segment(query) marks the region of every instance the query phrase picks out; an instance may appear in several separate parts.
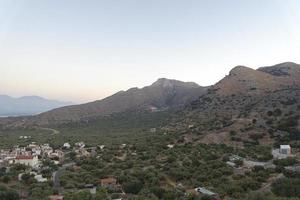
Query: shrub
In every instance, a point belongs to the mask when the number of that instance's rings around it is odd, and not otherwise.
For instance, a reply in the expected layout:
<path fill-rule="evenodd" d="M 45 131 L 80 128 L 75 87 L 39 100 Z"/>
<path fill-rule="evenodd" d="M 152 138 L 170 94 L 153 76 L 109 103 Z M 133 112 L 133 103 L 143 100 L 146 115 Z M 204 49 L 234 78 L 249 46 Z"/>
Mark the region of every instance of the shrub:
<path fill-rule="evenodd" d="M 5 187 L 6 186 L 1 186 L 0 184 L 0 199 L 3 200 L 19 200 L 19 196 L 18 193 L 13 190 L 11 190 Z"/>
<path fill-rule="evenodd" d="M 272 192 L 277 195 L 279 196 L 286 197 L 300 197 L 300 189 L 299 191 L 300 185 L 300 179 L 292 178 L 282 178 L 284 179 L 279 179 L 279 180 L 272 184 Z"/>
<path fill-rule="evenodd" d="M 123 188 L 126 193 L 134 194 L 138 194 L 143 187 L 143 184 L 138 180 L 132 180 L 126 183 L 124 183 Z"/>
<path fill-rule="evenodd" d="M 286 158 L 284 159 L 274 160 L 273 163 L 278 166 L 283 166 L 281 167 L 290 166 L 296 164 L 297 162 L 295 158 Z"/>

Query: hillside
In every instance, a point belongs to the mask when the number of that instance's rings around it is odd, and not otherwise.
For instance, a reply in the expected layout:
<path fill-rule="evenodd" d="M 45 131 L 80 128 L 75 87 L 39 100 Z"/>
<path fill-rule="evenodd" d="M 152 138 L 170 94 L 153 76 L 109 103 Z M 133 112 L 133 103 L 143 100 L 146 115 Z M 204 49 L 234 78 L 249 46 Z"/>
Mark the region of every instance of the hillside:
<path fill-rule="evenodd" d="M 300 130 L 299 126 L 300 114 L 300 65 L 293 63 L 284 63 L 269 67 L 263 67 L 256 70 L 241 66 L 233 68 L 227 76 L 209 89 L 208 93 L 204 95 L 181 112 L 177 113 L 170 124 L 165 130 L 186 133 L 196 133 L 201 137 L 200 141 L 206 143 L 224 143 L 236 146 L 242 146 L 250 142 L 266 144 L 276 141 L 288 141 L 300 138 Z M 190 129 L 187 127 L 194 127 Z"/>
<path fill-rule="evenodd" d="M 13 116 L 32 115 L 37 114 L 51 110 L 57 108 L 73 104 L 70 102 L 64 102 L 53 100 L 49 100 L 41 97 L 35 96 L 26 96 L 18 98 L 14 98 L 6 95 L 0 95 L 0 116 Z"/>
<path fill-rule="evenodd" d="M 32 117 L 19 119 L 6 119 L 13 122 L 18 125 L 49 125 L 66 123 L 71 122 L 77 122 L 83 120 L 104 116 L 108 116 L 115 113 L 119 113 L 129 111 L 158 111 L 170 108 L 179 108 L 193 101 L 205 93 L 207 89 L 194 83 L 165 79 L 164 78 L 158 80 L 151 85 L 140 89 L 138 88 L 132 88 L 126 91 L 122 91 L 104 99 L 85 104 L 64 107 L 40 114 Z"/>
<path fill-rule="evenodd" d="M 269 67 L 263 67 L 256 70 L 246 67 L 242 66 L 238 66 L 234 68 L 230 71 L 229 75 L 213 86 L 213 90 L 216 90 L 217 93 L 224 96 L 235 94 L 244 94 L 248 93 L 255 94 L 260 94 L 264 95 L 268 92 L 291 87 L 298 87 L 300 84 L 300 65 L 293 63 L 288 62 Z"/>

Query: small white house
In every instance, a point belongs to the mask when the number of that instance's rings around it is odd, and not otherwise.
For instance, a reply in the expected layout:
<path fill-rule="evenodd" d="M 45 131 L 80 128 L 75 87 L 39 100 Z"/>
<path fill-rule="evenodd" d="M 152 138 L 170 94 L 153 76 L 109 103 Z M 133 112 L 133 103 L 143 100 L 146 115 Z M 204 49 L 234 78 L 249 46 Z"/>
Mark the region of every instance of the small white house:
<path fill-rule="evenodd" d="M 75 146 L 79 148 L 84 148 L 85 147 L 85 143 L 81 141 L 82 142 L 79 142 L 75 143 Z"/>
<path fill-rule="evenodd" d="M 228 161 L 227 160 L 226 164 L 231 167 L 236 167 L 236 164 L 234 162 Z"/>
<path fill-rule="evenodd" d="M 152 133 L 156 133 L 157 129 L 155 128 L 151 128 L 150 131 Z"/>
<path fill-rule="evenodd" d="M 197 187 L 199 188 L 195 188 L 195 191 L 208 196 L 214 196 L 217 194 L 203 187 Z"/>
<path fill-rule="evenodd" d="M 102 151 L 105 147 L 105 145 L 99 145 L 99 147 Z"/>
<path fill-rule="evenodd" d="M 290 145 L 280 145 L 280 151 L 279 149 L 280 153 L 280 154 L 289 155 L 291 154 L 291 149 Z"/>
<path fill-rule="evenodd" d="M 37 181 L 38 182 L 40 183 L 47 182 L 47 178 L 43 178 L 43 176 L 41 175 L 35 175 L 34 177 Z"/>
<path fill-rule="evenodd" d="M 71 147 L 72 146 L 68 143 L 64 143 L 63 147 L 67 149 L 70 149 Z"/>

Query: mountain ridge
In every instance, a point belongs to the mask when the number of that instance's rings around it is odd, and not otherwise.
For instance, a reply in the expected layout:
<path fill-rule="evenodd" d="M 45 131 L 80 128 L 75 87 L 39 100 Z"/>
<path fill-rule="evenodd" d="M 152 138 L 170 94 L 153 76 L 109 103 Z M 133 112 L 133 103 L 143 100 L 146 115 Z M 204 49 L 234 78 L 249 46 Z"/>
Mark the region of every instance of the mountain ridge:
<path fill-rule="evenodd" d="M 27 125 L 50 126 L 54 124 L 59 124 L 76 122 L 89 119 L 108 116 L 114 114 L 131 111 L 156 111 L 175 108 L 184 112 L 189 113 L 185 108 L 194 110 L 188 115 L 196 115 L 195 119 L 206 121 L 212 119 L 216 121 L 215 116 L 225 116 L 225 118 L 229 118 L 240 115 L 241 112 L 248 112 L 247 109 L 260 101 L 276 101 L 276 99 L 285 97 L 292 98 L 294 94 L 298 98 L 298 92 L 292 88 L 300 88 L 300 65 L 290 62 L 286 62 L 271 66 L 254 69 L 240 65 L 235 67 L 230 70 L 229 74 L 214 85 L 206 87 L 202 87 L 195 83 L 191 82 L 185 82 L 164 78 L 160 78 L 151 85 L 140 88 L 131 88 L 125 91 L 121 91 L 103 99 L 88 103 L 73 106 L 69 106 L 56 109 L 32 117 L 19 119 L 6 119 L 4 123 L 11 122 L 23 125 Z M 285 92 L 291 90 L 289 94 Z M 272 96 L 272 93 L 277 94 Z"/>
<path fill-rule="evenodd" d="M 72 102 L 67 102 L 47 99 L 39 96 L 24 96 L 16 98 L 17 97 L 13 97 L 6 95 L 0 95 L 0 116 L 18 116 L 29 115 L 33 115 L 60 107 L 73 104 Z"/>
<path fill-rule="evenodd" d="M 119 113 L 129 111 L 157 111 L 172 108 L 178 108 L 184 106 L 197 98 L 206 92 L 207 88 L 199 86 L 196 83 L 186 82 L 162 78 L 152 84 L 141 88 L 131 88 L 126 91 L 121 91 L 114 94 L 101 100 L 97 100 L 92 102 L 78 105 L 73 105 L 55 109 L 27 118 L 22 118 L 22 123 L 27 124 L 45 126 L 53 124 L 57 124 L 73 122 L 77 122 L 82 120 L 104 116 L 108 116 L 115 113 Z M 14 121 L 14 119 L 9 119 L 9 121 Z"/>

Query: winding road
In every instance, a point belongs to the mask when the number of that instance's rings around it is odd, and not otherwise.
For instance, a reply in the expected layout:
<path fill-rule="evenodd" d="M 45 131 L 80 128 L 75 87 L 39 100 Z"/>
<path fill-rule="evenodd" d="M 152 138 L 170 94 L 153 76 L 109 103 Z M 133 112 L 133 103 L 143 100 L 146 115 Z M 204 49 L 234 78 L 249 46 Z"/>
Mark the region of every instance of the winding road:
<path fill-rule="evenodd" d="M 59 192 L 60 193 L 62 193 L 62 188 L 60 184 L 60 180 L 59 179 L 62 173 L 67 167 L 70 167 L 76 164 L 73 161 L 72 163 L 68 163 L 61 166 L 63 167 L 60 167 L 57 171 L 53 172 L 52 177 L 53 184 L 53 188 Z"/>

